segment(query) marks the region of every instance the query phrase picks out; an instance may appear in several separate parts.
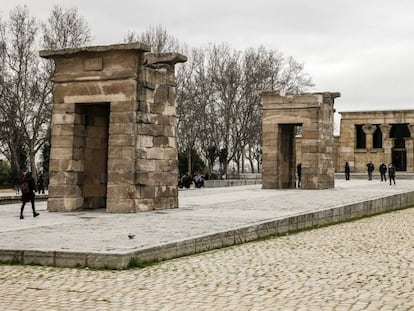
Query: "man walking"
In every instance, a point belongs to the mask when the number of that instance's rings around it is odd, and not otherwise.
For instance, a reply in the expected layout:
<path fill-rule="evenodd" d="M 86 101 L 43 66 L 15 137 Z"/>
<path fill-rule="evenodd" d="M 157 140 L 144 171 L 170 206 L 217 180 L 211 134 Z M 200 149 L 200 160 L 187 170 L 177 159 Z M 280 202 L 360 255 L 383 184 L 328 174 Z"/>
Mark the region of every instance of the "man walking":
<path fill-rule="evenodd" d="M 386 177 L 387 167 L 384 163 L 382 163 L 379 168 L 381 177 L 381 181 L 387 181 Z"/>
<path fill-rule="evenodd" d="M 389 182 L 390 186 L 392 183 L 392 181 L 395 186 L 395 174 L 396 170 L 394 165 L 391 163 L 390 162 L 388 168 Z"/>
<path fill-rule="evenodd" d="M 372 173 L 374 170 L 374 164 L 371 162 L 373 161 L 369 162 L 367 165 L 368 179 L 368 180 L 372 180 Z"/>
<path fill-rule="evenodd" d="M 300 188 L 301 186 L 301 164 L 300 162 L 297 166 L 297 178 L 298 176 L 297 188 Z"/>

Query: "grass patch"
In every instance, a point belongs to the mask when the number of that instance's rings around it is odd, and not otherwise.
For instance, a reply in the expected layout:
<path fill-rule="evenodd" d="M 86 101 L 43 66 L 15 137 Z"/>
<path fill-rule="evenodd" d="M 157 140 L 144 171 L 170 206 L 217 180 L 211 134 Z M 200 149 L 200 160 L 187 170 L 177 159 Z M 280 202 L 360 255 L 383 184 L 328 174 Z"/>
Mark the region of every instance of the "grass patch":
<path fill-rule="evenodd" d="M 131 257 L 127 268 L 144 268 L 158 264 L 161 261 L 156 260 L 152 261 L 143 261 L 136 257 Z"/>

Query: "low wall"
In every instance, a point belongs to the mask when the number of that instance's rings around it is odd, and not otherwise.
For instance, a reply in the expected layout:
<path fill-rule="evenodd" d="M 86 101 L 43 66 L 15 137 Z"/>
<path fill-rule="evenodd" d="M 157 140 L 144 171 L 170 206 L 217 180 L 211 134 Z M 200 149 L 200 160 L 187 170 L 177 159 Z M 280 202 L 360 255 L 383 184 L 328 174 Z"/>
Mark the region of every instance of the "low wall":
<path fill-rule="evenodd" d="M 117 269 L 125 269 L 132 266 L 136 266 L 148 262 L 153 262 L 170 259 L 234 245 L 269 237 L 281 235 L 357 219 L 364 217 L 397 210 L 414 206 L 414 191 L 407 192 L 360 202 L 313 211 L 265 221 L 221 232 L 191 238 L 152 247 L 117 253 L 100 253 L 47 251 L 33 250 L 0 250 L 0 262 L 6 263 L 33 264 L 66 267 L 83 267 Z"/>
<path fill-rule="evenodd" d="M 351 204 L 295 215 L 289 217 L 265 221 L 251 225 L 213 234 L 167 244 L 151 248 L 139 250 L 133 253 L 130 261 L 149 262 L 165 260 L 207 251 L 252 241 L 267 237 L 276 236 L 343 222 L 392 211 L 414 206 L 414 191 L 408 192 Z"/>
<path fill-rule="evenodd" d="M 213 188 L 224 187 L 241 186 L 250 185 L 261 184 L 263 180 L 259 179 L 228 179 L 226 180 L 205 180 L 204 183 L 205 188 Z"/>
<path fill-rule="evenodd" d="M 9 196 L 0 196 L 0 205 L 8 204 L 12 204 L 16 203 L 21 202 L 21 196 L 19 195 L 11 195 Z M 35 196 L 35 200 L 40 201 L 44 201 L 48 199 L 48 195 L 46 194 L 36 194 Z"/>

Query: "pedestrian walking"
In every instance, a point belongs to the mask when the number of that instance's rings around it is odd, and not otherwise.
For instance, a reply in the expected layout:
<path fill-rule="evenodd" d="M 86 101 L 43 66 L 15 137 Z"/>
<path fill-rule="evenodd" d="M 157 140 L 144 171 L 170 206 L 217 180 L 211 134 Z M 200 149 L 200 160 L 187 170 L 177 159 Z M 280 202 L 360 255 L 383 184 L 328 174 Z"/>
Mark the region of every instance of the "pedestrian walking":
<path fill-rule="evenodd" d="M 381 177 L 381 181 L 385 181 L 385 182 L 387 181 L 386 177 L 387 167 L 384 163 L 382 163 L 379 168 L 380 173 Z"/>
<path fill-rule="evenodd" d="M 20 185 L 21 181 L 20 178 L 16 177 L 14 181 L 14 188 L 16 195 L 19 195 L 20 193 Z"/>
<path fill-rule="evenodd" d="M 371 162 L 370 161 L 367 165 L 368 179 L 368 180 L 372 180 L 372 172 L 374 171 L 374 167 L 375 168 L 373 163 Z"/>
<path fill-rule="evenodd" d="M 45 193 L 45 189 L 44 182 L 43 174 L 40 174 L 38 178 L 37 185 L 37 189 L 39 194 L 43 194 Z"/>
<path fill-rule="evenodd" d="M 24 177 L 21 183 L 20 188 L 22 195 L 21 197 L 22 203 L 20 214 L 20 219 L 24 219 L 24 215 L 23 214 L 25 205 L 27 202 L 31 202 L 32 211 L 33 213 L 33 217 L 35 217 L 39 216 L 39 214 L 35 209 L 35 197 L 36 187 L 34 179 L 31 172 L 27 172 Z"/>
<path fill-rule="evenodd" d="M 350 180 L 350 167 L 348 162 L 346 162 L 345 165 L 345 178 L 346 180 Z"/>
<path fill-rule="evenodd" d="M 298 179 L 297 186 L 299 189 L 301 186 L 301 164 L 300 162 L 297 166 L 297 175 Z"/>
<path fill-rule="evenodd" d="M 394 165 L 391 163 L 390 162 L 388 168 L 389 182 L 390 186 L 392 183 L 392 181 L 395 186 L 395 174 L 396 170 Z"/>

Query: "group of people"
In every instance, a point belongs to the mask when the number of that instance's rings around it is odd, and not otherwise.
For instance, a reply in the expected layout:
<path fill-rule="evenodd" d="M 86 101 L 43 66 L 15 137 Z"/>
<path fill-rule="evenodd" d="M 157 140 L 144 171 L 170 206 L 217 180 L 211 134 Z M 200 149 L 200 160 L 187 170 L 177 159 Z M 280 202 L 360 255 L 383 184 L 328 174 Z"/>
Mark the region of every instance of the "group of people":
<path fill-rule="evenodd" d="M 45 194 L 45 181 L 42 173 L 38 176 L 37 185 L 37 192 L 40 194 Z M 14 190 L 17 196 L 18 194 L 19 196 L 22 181 L 25 175 L 25 173 L 22 173 L 20 178 L 17 177 L 14 181 Z M 36 190 L 35 191 L 36 193 Z"/>
<path fill-rule="evenodd" d="M 389 163 L 388 167 L 385 163 L 382 163 L 379 167 L 380 174 L 381 178 L 381 181 L 387 181 L 387 171 L 388 173 L 389 184 L 391 185 L 394 184 L 395 186 L 395 181 L 396 169 L 393 163 Z M 368 178 L 368 180 L 372 180 L 373 173 L 375 169 L 375 167 L 371 160 L 370 162 L 366 164 L 367 168 Z M 348 162 L 346 162 L 345 165 L 345 179 L 348 180 L 350 179 L 350 167 Z"/>
<path fill-rule="evenodd" d="M 395 177 L 396 169 L 393 163 L 389 163 L 388 168 L 385 163 L 382 163 L 379 167 L 380 174 L 381 178 L 381 181 L 387 181 L 387 172 L 388 170 L 389 184 L 390 185 L 395 184 Z M 375 168 L 373 163 L 371 162 L 367 163 L 368 180 L 372 180 L 372 174 Z"/>
<path fill-rule="evenodd" d="M 205 176 L 199 173 L 196 173 L 193 178 L 190 173 L 187 173 L 186 175 L 178 179 L 178 187 L 181 188 L 185 188 L 189 189 L 193 183 L 196 188 L 200 188 L 205 186 L 204 185 Z"/>

